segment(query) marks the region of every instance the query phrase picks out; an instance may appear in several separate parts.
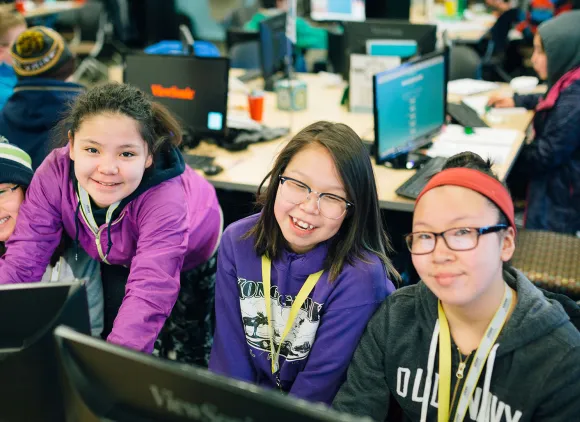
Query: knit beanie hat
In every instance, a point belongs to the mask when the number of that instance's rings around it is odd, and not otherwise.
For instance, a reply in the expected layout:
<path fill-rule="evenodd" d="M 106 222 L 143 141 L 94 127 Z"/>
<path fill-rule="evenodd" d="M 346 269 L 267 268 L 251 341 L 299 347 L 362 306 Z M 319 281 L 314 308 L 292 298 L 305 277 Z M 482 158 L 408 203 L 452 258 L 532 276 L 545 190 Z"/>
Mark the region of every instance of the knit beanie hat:
<path fill-rule="evenodd" d="M 16 73 L 19 77 L 40 77 L 54 73 L 60 68 L 74 60 L 72 54 L 60 34 L 49 28 L 40 26 L 36 26 L 28 29 L 21 33 L 13 45 L 11 51 L 11 55 L 13 59 L 13 66 Z"/>
<path fill-rule="evenodd" d="M 23 150 L 14 145 L 10 144 L 6 138 L 0 136 L 0 183 L 13 183 L 24 186 L 29 186 L 33 176 L 32 164 L 31 157 Z"/>

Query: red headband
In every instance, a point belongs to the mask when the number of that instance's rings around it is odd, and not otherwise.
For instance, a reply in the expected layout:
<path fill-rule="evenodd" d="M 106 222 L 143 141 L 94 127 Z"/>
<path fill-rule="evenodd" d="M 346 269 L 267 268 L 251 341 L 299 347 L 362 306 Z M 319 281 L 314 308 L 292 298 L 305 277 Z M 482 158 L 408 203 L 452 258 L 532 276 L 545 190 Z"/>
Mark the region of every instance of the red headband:
<path fill-rule="evenodd" d="M 511 227 L 516 230 L 514 214 L 514 206 L 510 195 L 506 188 L 496 179 L 477 170 L 466 168 L 450 168 L 436 174 L 427 184 L 416 199 L 416 204 L 427 191 L 440 186 L 449 185 L 464 187 L 470 189 L 483 195 L 493 202 L 506 216 Z"/>

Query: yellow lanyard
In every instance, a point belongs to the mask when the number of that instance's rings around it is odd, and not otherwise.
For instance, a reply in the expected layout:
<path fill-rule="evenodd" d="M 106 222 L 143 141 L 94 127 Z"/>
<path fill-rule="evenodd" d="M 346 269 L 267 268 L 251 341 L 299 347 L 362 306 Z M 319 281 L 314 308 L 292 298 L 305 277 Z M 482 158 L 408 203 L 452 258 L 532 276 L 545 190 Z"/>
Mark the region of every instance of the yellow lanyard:
<path fill-rule="evenodd" d="M 501 304 L 487 328 L 486 332 L 479 345 L 463 386 L 455 415 L 454 421 L 459 422 L 463 421 L 470 401 L 488 356 L 492 349 L 505 323 L 512 304 L 513 296 L 511 289 L 505 283 L 505 293 Z M 439 339 L 439 374 L 438 397 L 438 422 L 449 422 L 450 404 L 451 376 L 451 343 L 449 326 L 440 301 L 438 305 L 438 314 L 440 326 Z"/>
<path fill-rule="evenodd" d="M 271 280 L 271 260 L 263 254 L 261 261 L 262 265 L 262 277 L 269 332 L 272 369 L 272 374 L 276 374 L 279 369 L 278 361 L 281 347 L 286 337 L 293 326 L 299 311 L 308 296 L 311 292 L 323 273 L 323 270 L 313 274 L 309 275 L 306 281 L 300 290 L 291 307 L 288 319 L 276 350 L 274 342 L 275 340 L 274 329 L 272 321 L 271 298 L 270 294 Z"/>

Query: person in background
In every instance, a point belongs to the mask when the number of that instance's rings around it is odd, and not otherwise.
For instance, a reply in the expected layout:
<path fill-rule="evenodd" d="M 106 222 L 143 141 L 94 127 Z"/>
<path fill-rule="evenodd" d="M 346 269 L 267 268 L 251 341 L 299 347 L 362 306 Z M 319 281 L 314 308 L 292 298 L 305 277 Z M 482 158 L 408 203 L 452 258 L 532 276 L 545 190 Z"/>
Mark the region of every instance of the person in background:
<path fill-rule="evenodd" d="M 521 33 L 525 40 L 532 42 L 539 26 L 540 25 L 561 14 L 571 11 L 574 6 L 572 0 L 530 0 L 527 9 L 522 11 L 522 18 L 520 23 L 514 28 Z"/>
<path fill-rule="evenodd" d="M 303 18 L 297 16 L 296 23 L 296 35 L 297 39 L 296 46 L 299 49 L 327 49 L 328 45 L 328 32 L 324 29 L 315 27 L 311 25 Z M 287 0 L 259 0 L 261 7 L 255 15 L 244 26 L 245 29 L 251 31 L 259 31 L 259 22 L 265 19 L 287 10 L 288 6 Z"/>
<path fill-rule="evenodd" d="M 493 11 L 499 12 L 500 14 L 518 6 L 520 2 L 517 0 L 485 0 L 485 4 Z"/>
<path fill-rule="evenodd" d="M 25 199 L 27 189 L 33 179 L 33 173 L 30 156 L 24 151 L 8 142 L 5 137 L 0 137 L 0 257 L 6 252 L 6 243 L 14 232 L 21 205 Z M 93 260 L 83 251 L 79 251 L 75 258 L 74 248 L 66 247 L 71 245 L 70 239 L 65 238 L 53 254 L 47 267 L 40 281 L 48 282 L 57 281 L 68 281 L 75 279 L 85 279 L 92 336 L 100 336 L 103 329 L 103 295 L 99 263 Z"/>
<path fill-rule="evenodd" d="M 281 391 L 312 402 L 330 403 L 343 380 L 353 352 L 368 321 L 385 297 L 396 289 L 390 279 L 399 279 L 387 255 L 390 251 L 390 244 L 382 222 L 372 165 L 367 150 L 356 133 L 346 125 L 326 122 L 317 122 L 303 129 L 288 143 L 261 184 L 258 192 L 263 208 L 261 212 L 230 225 L 223 235 L 216 281 L 216 330 L 209 368 L 214 372 Z M 268 188 L 260 194 L 262 186 L 269 180 Z"/>
<path fill-rule="evenodd" d="M 564 422 L 577 420 L 580 412 L 580 332 L 571 320 L 579 321 L 580 307 L 568 297 L 543 291 L 534 286 L 522 273 L 508 264 L 516 249 L 515 236 L 514 205 L 507 189 L 491 171 L 491 164 L 475 154 L 467 152 L 449 158 L 441 171 L 431 178 L 416 200 L 411 233 L 406 236 L 406 242 L 421 280 L 418 284 L 402 288 L 387 298 L 368 325 L 348 370 L 346 381 L 336 396 L 333 406 L 337 410 L 383 422 L 389 413 L 389 421 L 474 421 Z"/>
<path fill-rule="evenodd" d="M 32 158 L 33 169 L 37 169 L 50 151 L 51 132 L 67 110 L 70 103 L 85 89 L 81 85 L 68 81 L 75 69 L 75 60 L 61 35 L 51 29 L 43 27 L 31 27 L 19 35 L 12 47 L 11 53 L 18 82 L 0 114 L 0 133 L 29 154 Z"/>
<path fill-rule="evenodd" d="M 491 95 L 489 105 L 496 107 L 522 107 L 536 111 L 533 123 L 534 131 L 534 139 L 523 148 L 510 179 L 516 182 L 529 181 L 525 228 L 575 234 L 580 233 L 580 11 L 572 11 L 542 24 L 539 28 L 534 40 L 533 65 L 540 78 L 547 81 L 548 89 L 547 95 L 534 94 L 509 96 Z"/>
<path fill-rule="evenodd" d="M 13 61 L 11 54 L 11 49 L 19 34 L 25 30 L 27 26 L 25 20 L 21 14 L 16 12 L 11 4 L 7 6 L 4 5 L 0 7 L 0 110 L 3 108 L 6 102 L 11 95 L 17 82 L 17 77 L 12 65 Z"/>

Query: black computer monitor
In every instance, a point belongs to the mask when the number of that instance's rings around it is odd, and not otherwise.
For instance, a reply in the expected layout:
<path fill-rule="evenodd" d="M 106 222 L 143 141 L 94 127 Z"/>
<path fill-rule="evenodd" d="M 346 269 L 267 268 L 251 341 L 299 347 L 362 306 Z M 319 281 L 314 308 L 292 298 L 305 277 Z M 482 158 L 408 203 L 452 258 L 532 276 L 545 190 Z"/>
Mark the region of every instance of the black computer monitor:
<path fill-rule="evenodd" d="M 355 21 L 364 22 L 366 18 L 365 11 L 365 0 L 310 0 L 310 16 L 312 20 L 319 21 Z M 373 2 L 377 0 L 368 0 Z"/>
<path fill-rule="evenodd" d="M 288 62 L 290 59 L 291 49 L 291 45 L 286 35 L 286 13 L 281 13 L 259 22 L 260 50 L 262 76 L 264 77 L 265 90 L 269 91 L 273 91 L 275 82 L 281 77 L 288 77 Z"/>
<path fill-rule="evenodd" d="M 417 55 L 424 55 L 435 51 L 436 45 L 436 25 L 420 24 L 413 24 L 406 22 L 394 20 L 370 20 L 368 18 L 366 22 L 344 22 L 344 58 L 345 62 L 342 74 L 345 80 L 348 80 L 350 69 L 350 54 L 366 54 L 366 42 L 369 40 L 408 40 L 415 41 L 417 45 Z"/>
<path fill-rule="evenodd" d="M 66 327 L 58 327 L 54 333 L 66 382 L 65 393 L 67 409 L 67 421 L 71 422 L 81 420 L 79 415 L 83 414 L 118 422 L 135 421 L 162 421 L 167 422 L 206 421 L 301 422 L 358 422 L 370 419 L 339 414 L 323 405 L 313 404 L 247 383 L 227 378 L 197 367 L 164 360 L 110 344 L 95 338 L 77 333 Z"/>
<path fill-rule="evenodd" d="M 227 129 L 227 101 L 229 74 L 229 59 L 225 57 L 206 57 L 167 55 L 136 54 L 125 56 L 124 82 L 133 85 L 150 94 L 158 102 L 169 108 L 180 120 L 187 132 L 194 136 L 223 137 Z"/>
<path fill-rule="evenodd" d="M 52 332 L 57 325 L 64 324 L 86 334 L 90 333 L 90 326 L 85 286 L 79 282 L 52 282 L 50 283 L 25 283 L 0 286 L 0 421 L 5 422 L 34 421 L 59 422 L 64 420 L 63 398 L 59 382 L 58 362 Z"/>
<path fill-rule="evenodd" d="M 410 17 L 411 0 L 374 0 L 366 2 L 366 16 L 370 19 L 395 19 L 408 21 Z"/>
<path fill-rule="evenodd" d="M 432 138 L 441 128 L 445 122 L 448 72 L 447 51 L 439 51 L 415 60 L 410 61 L 396 68 L 376 74 L 373 78 L 375 154 L 377 164 L 388 162 L 393 168 L 404 168 L 408 153 L 431 142 Z"/>

